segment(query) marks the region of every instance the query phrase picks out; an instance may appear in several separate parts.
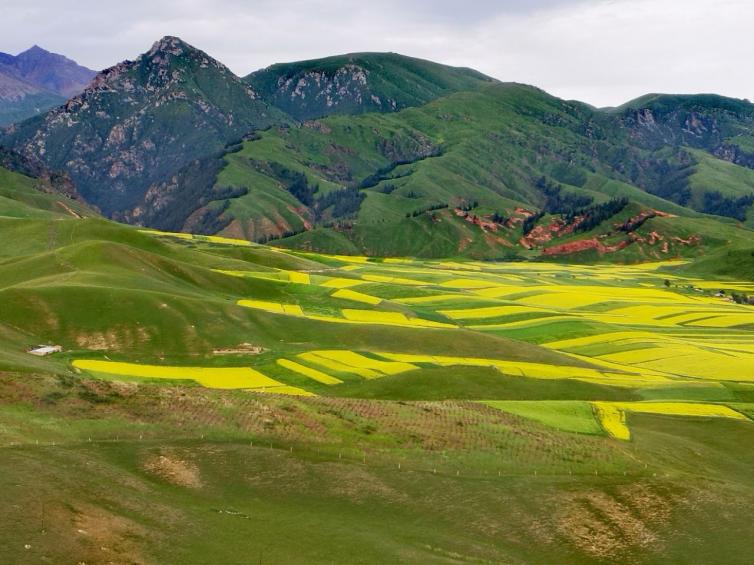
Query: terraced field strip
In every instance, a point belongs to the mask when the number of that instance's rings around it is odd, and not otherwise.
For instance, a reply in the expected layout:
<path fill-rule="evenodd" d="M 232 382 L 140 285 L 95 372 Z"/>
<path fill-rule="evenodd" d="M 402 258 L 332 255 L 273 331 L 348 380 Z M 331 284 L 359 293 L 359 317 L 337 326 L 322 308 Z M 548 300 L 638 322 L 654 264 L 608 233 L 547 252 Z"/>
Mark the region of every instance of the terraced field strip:
<path fill-rule="evenodd" d="M 298 357 L 303 360 L 340 373 L 351 373 L 367 379 L 378 378 L 387 375 L 393 375 L 418 369 L 410 363 L 378 360 L 370 358 L 352 351 L 342 350 L 318 350 L 299 354 Z"/>
<path fill-rule="evenodd" d="M 365 281 L 383 283 L 404 286 L 427 286 L 433 284 L 430 283 L 414 279 L 390 276 L 369 274 L 364 274 L 361 278 Z"/>
<path fill-rule="evenodd" d="M 213 271 L 230 276 L 245 278 L 253 278 L 307 285 L 315 285 L 330 288 L 341 289 L 366 284 L 366 281 L 357 279 L 333 278 L 316 275 L 314 281 L 311 274 L 305 272 L 281 270 L 273 271 L 245 271 L 233 270 L 213 269 Z"/>
<path fill-rule="evenodd" d="M 397 312 L 387 312 L 371 310 L 347 309 L 343 309 L 342 313 L 347 320 L 354 322 L 372 324 L 379 324 L 411 327 L 434 328 L 455 328 L 455 325 L 418 318 L 409 318 L 404 314 Z"/>
<path fill-rule="evenodd" d="M 366 264 L 370 261 L 368 257 L 360 256 L 335 255 L 330 255 L 329 258 L 335 259 L 339 261 L 347 263 Z"/>
<path fill-rule="evenodd" d="M 254 245 L 249 241 L 235 238 L 229 238 L 220 236 L 212 235 L 195 235 L 194 239 L 201 241 L 206 241 L 211 243 L 228 245 L 241 246 L 250 246 Z"/>
<path fill-rule="evenodd" d="M 729 342 L 718 336 L 718 343 L 684 339 L 678 336 L 638 332 L 618 332 L 547 343 L 546 346 L 600 365 L 662 375 L 722 381 L 754 381 L 754 337 L 740 336 L 738 341 Z"/>
<path fill-rule="evenodd" d="M 746 281 L 711 281 L 691 279 L 686 282 L 693 285 L 694 287 L 706 290 L 716 290 L 721 289 L 744 292 L 750 292 L 754 293 L 754 283 Z"/>
<path fill-rule="evenodd" d="M 754 310 L 750 313 L 734 314 L 722 314 L 715 317 L 686 323 L 686 325 L 698 327 L 721 328 L 725 328 L 743 326 L 749 326 L 754 327 Z"/>
<path fill-rule="evenodd" d="M 381 303 L 382 299 L 366 294 L 350 290 L 346 288 L 338 290 L 331 295 L 332 297 L 364 303 L 372 305 L 377 305 Z"/>
<path fill-rule="evenodd" d="M 455 294 L 444 294 L 424 296 L 415 297 L 395 298 L 393 301 L 408 305 L 415 304 L 429 304 L 437 302 L 438 303 L 450 301 L 467 300 L 470 298 L 472 299 L 475 297 L 469 297 L 461 293 Z"/>
<path fill-rule="evenodd" d="M 231 270 L 213 269 L 214 272 L 240 278 L 256 278 L 270 280 L 280 281 L 281 279 L 278 273 L 265 271 L 249 271 Z"/>
<path fill-rule="evenodd" d="M 326 385 L 335 385 L 340 384 L 344 381 L 316 369 L 311 368 L 287 359 L 278 359 L 277 364 L 289 370 L 312 379 Z"/>
<path fill-rule="evenodd" d="M 324 287 L 340 289 L 353 287 L 354 286 L 365 284 L 365 281 L 357 279 L 340 278 L 334 277 L 336 278 L 330 278 L 325 282 L 320 285 Z"/>
<path fill-rule="evenodd" d="M 567 321 L 572 321 L 580 318 L 572 315 L 553 315 L 524 320 L 520 320 L 511 322 L 498 322 L 486 324 L 465 325 L 466 328 L 483 331 L 505 330 L 527 328 L 538 326 L 544 326 L 553 323 Z"/>
<path fill-rule="evenodd" d="M 349 365 L 326 356 L 317 355 L 317 352 L 306 352 L 298 355 L 298 358 L 312 364 L 315 364 L 338 373 L 353 374 L 357 375 L 366 379 L 380 378 L 383 374 L 368 368 Z"/>
<path fill-rule="evenodd" d="M 575 289 L 571 291 L 561 291 L 555 288 L 552 291 L 520 298 L 516 298 L 516 302 L 526 305 L 543 308 L 553 308 L 570 310 L 592 306 L 614 299 L 606 294 L 586 293 L 576 292 Z"/>
<path fill-rule="evenodd" d="M 651 305 L 632 306 L 613 309 L 606 313 L 593 314 L 595 318 L 609 318 L 635 325 L 660 326 L 675 326 L 688 320 L 685 325 L 691 325 L 707 327 L 729 327 L 737 325 L 754 324 L 754 309 L 750 312 L 731 313 L 723 304 L 716 308 L 704 308 L 696 307 L 692 304 L 671 306 Z M 677 319 L 673 316 L 683 316 Z"/>
<path fill-rule="evenodd" d="M 380 352 L 375 354 L 387 359 L 411 363 L 422 363 L 443 366 L 464 366 L 493 367 L 506 375 L 543 379 L 572 379 L 620 387 L 634 388 L 638 386 L 654 387 L 659 386 L 667 386 L 677 383 L 671 379 L 659 374 L 642 374 L 635 372 L 621 372 L 615 369 L 611 371 L 603 371 L 586 367 L 560 365 L 481 358 L 438 356 Z"/>
<path fill-rule="evenodd" d="M 497 286 L 497 282 L 493 280 L 477 279 L 468 278 L 470 279 L 459 278 L 443 281 L 440 286 L 453 289 L 484 289 Z"/>
<path fill-rule="evenodd" d="M 143 229 L 138 231 L 146 235 L 150 235 L 160 237 L 170 237 L 187 240 L 193 240 L 193 235 L 189 233 L 175 232 L 164 232 L 156 230 Z"/>
<path fill-rule="evenodd" d="M 621 362 L 643 368 L 692 377 L 724 381 L 741 381 L 754 382 L 754 354 L 742 353 L 733 355 L 729 352 L 715 352 L 691 346 L 684 347 L 669 347 L 653 354 L 640 352 L 634 356 L 622 354 L 602 355 L 603 359 Z"/>
<path fill-rule="evenodd" d="M 292 316 L 303 317 L 304 315 L 303 311 L 300 306 L 296 305 L 256 300 L 239 300 L 238 305 L 249 308 L 261 310 L 272 313 L 279 314 L 283 314 Z"/>
<path fill-rule="evenodd" d="M 180 232 L 165 232 L 157 230 L 143 229 L 138 232 L 159 237 L 171 237 L 186 240 L 204 241 L 210 243 L 225 245 L 242 246 L 247 247 L 255 245 L 251 241 L 246 240 L 217 236 L 193 234 Z"/>
<path fill-rule="evenodd" d="M 600 424 L 607 434 L 616 439 L 628 441 L 631 437 L 629 428 L 626 423 L 626 416 L 625 411 L 608 402 L 593 402 Z"/>
<path fill-rule="evenodd" d="M 321 315 L 304 313 L 303 309 L 298 305 L 256 300 L 243 299 L 236 302 L 240 306 L 275 314 L 286 315 L 330 323 L 371 324 L 429 329 L 436 328 L 456 328 L 457 326 L 416 317 L 409 317 L 402 313 L 396 312 L 387 312 L 372 310 L 350 309 L 342 309 L 343 318 Z"/>
<path fill-rule="evenodd" d="M 626 340 L 639 340 L 645 342 L 654 342 L 658 340 L 658 334 L 645 331 L 614 331 L 616 332 L 603 333 L 564 340 L 549 342 L 545 344 L 548 347 L 559 350 L 573 350 L 579 347 L 603 343 L 615 343 L 622 342 Z M 670 339 L 663 336 L 662 339 Z"/>
<path fill-rule="evenodd" d="M 682 402 L 614 402 L 596 401 L 592 403 L 597 413 L 600 423 L 607 433 L 617 439 L 628 440 L 632 437 L 626 421 L 626 412 L 678 416 L 726 418 L 745 421 L 750 421 L 747 417 L 726 405 L 718 404 Z"/>
<path fill-rule="evenodd" d="M 75 368 L 90 372 L 116 376 L 126 376 L 139 378 L 181 380 L 192 380 L 207 388 L 234 389 L 251 389 L 257 391 L 285 394 L 308 395 L 313 394 L 297 387 L 292 387 L 268 377 L 256 370 L 246 367 L 223 368 L 211 367 L 193 367 L 152 365 L 96 360 L 75 360 L 71 363 Z"/>
<path fill-rule="evenodd" d="M 289 277 L 289 281 L 293 283 L 304 284 L 308 285 L 312 283 L 311 282 L 309 274 L 301 272 L 295 271 L 285 271 Z"/>
<path fill-rule="evenodd" d="M 529 306 L 505 305 L 486 307 L 461 309 L 443 310 L 439 310 L 440 313 L 452 319 L 463 320 L 484 319 L 524 313 L 550 313 L 553 311 Z"/>

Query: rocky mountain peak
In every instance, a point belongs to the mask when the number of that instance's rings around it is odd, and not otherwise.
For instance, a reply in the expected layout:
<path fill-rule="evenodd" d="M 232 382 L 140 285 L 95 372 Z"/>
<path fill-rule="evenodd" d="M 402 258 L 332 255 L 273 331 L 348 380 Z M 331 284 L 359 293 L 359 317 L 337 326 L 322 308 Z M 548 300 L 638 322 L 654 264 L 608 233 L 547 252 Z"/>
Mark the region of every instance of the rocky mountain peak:
<path fill-rule="evenodd" d="M 150 58 L 161 55 L 169 55 L 180 56 L 187 52 L 195 52 L 199 50 L 185 42 L 178 37 L 174 36 L 164 36 L 153 44 L 151 48 L 145 55 L 145 57 Z"/>
<path fill-rule="evenodd" d="M 35 43 L 32 47 L 20 53 L 17 57 L 24 58 L 24 57 L 46 55 L 52 55 L 52 53 L 43 48 L 36 44 Z"/>
<path fill-rule="evenodd" d="M 39 157 L 52 170 L 64 169 L 69 172 L 84 196 L 108 215 L 125 212 L 136 205 L 151 186 L 171 177 L 189 162 L 222 149 L 229 141 L 240 138 L 258 128 L 264 128 L 287 119 L 282 113 L 259 100 L 252 89 L 223 65 L 202 51 L 173 36 L 167 36 L 154 43 L 148 51 L 135 59 L 122 62 L 99 73 L 82 93 L 43 115 L 39 121 L 19 124 L 9 131 L 9 144 L 23 154 Z"/>

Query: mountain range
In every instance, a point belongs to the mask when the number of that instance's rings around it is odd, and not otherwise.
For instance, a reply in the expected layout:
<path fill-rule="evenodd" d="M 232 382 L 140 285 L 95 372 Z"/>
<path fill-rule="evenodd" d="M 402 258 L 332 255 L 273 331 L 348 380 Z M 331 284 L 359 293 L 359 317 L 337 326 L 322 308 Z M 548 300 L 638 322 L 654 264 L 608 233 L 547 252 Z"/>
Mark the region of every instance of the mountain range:
<path fill-rule="evenodd" d="M 642 259 L 696 255 L 726 244 L 751 241 L 754 197 L 754 104 L 716 95 L 647 95 L 617 108 L 597 109 L 581 102 L 560 100 L 533 86 L 501 82 L 469 69 L 451 67 L 390 53 L 362 53 L 271 66 L 240 79 L 218 61 L 176 37 L 165 37 L 134 61 L 126 61 L 99 73 L 81 93 L 43 114 L 9 126 L 0 137 L 1 145 L 48 171 L 61 171 L 69 175 L 82 198 L 110 218 L 160 229 L 222 235 L 323 252 L 435 257 L 466 256 L 481 258 L 549 257 Z"/>
<path fill-rule="evenodd" d="M 16 56 L 0 52 L 0 125 L 23 120 L 45 111 L 64 102 L 67 98 L 79 94 L 97 73 L 86 68 L 61 55 L 49 52 L 36 45 Z"/>

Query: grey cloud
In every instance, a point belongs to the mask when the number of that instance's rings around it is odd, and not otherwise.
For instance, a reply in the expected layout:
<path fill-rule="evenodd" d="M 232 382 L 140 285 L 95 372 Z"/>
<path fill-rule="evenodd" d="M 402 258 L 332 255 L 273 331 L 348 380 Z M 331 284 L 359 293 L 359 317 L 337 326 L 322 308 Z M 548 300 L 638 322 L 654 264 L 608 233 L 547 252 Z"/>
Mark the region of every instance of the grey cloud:
<path fill-rule="evenodd" d="M 598 105 L 614 105 L 649 91 L 712 91 L 740 97 L 754 97 L 754 77 L 745 72 L 754 56 L 754 43 L 740 39 L 750 36 L 746 23 L 754 21 L 754 3 L 747 0 L 554 0 L 384 0 L 368 3 L 345 0 L 135 0 L 128 1 L 78 0 L 61 8 L 57 0 L 1 0 L 0 51 L 18 52 L 35 43 L 97 69 L 137 56 L 163 35 L 178 35 L 227 64 L 240 75 L 274 63 L 356 51 L 394 51 L 456 65 L 469 66 L 501 79 L 535 84 L 561 97 L 580 99 Z"/>

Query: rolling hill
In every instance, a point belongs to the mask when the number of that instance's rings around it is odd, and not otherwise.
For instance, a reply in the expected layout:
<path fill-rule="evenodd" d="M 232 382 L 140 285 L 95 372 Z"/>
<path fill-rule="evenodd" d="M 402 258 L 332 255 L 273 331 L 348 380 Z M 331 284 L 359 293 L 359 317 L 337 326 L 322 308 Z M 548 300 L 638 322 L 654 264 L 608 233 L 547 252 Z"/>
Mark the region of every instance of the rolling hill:
<path fill-rule="evenodd" d="M 754 482 L 754 108 L 748 101 L 712 96 L 648 95 L 618 108 L 600 109 L 554 97 L 539 89 L 392 54 L 357 54 L 271 67 L 241 79 L 200 50 L 168 35 L 141 56 L 108 69 L 64 105 L 4 130 L 0 152 L 0 546 L 0 563 L 556 563 L 750 563 L 752 554 Z"/>
<path fill-rule="evenodd" d="M 754 388 L 749 372 L 754 308 L 718 297 L 719 290 L 754 293 L 754 279 L 690 272 L 691 263 L 665 262 L 632 266 L 366 258 L 282 250 L 242 240 L 147 230 L 108 221 L 74 200 L 38 190 L 42 179 L 0 168 L 0 239 L 14 244 L 0 247 L 0 449 L 6 485 L 1 491 L 0 556 L 6 562 L 47 561 L 239 562 L 346 562 L 383 563 L 385 559 L 437 563 L 480 560 L 521 563 L 567 561 L 583 563 L 677 561 L 744 563 L 750 557 L 753 446 Z M 61 345 L 62 352 L 39 358 L 28 351 L 39 344 Z"/>
<path fill-rule="evenodd" d="M 260 95 L 263 99 L 301 121 L 336 114 L 357 114 L 369 112 L 394 112 L 408 107 L 419 106 L 455 92 L 473 90 L 496 81 L 472 69 L 456 68 L 393 53 L 356 53 L 312 60 L 277 64 L 253 73 L 244 78 Z"/>
<path fill-rule="evenodd" d="M 275 129 L 244 143 L 243 150 L 226 155 L 227 166 L 219 173 L 217 185 L 243 186 L 249 193 L 230 201 L 223 211 L 225 234 L 264 241 L 266 236 L 291 236 L 281 244 L 320 251 L 390 255 L 498 257 L 578 241 L 591 241 L 589 250 L 639 242 L 624 248 L 657 257 L 696 252 L 683 242 L 696 235 L 709 241 L 750 237 L 748 232 L 723 219 L 722 226 L 698 213 L 709 213 L 745 221 L 751 209 L 754 188 L 750 168 L 723 158 L 719 149 L 725 142 L 742 148 L 750 137 L 747 113 L 719 116 L 720 103 L 703 114 L 711 127 L 718 123 L 739 128 L 735 135 L 729 129 L 704 143 L 689 144 L 682 137 L 666 139 L 658 150 L 653 126 L 636 120 L 636 109 L 610 115 L 577 103 L 563 101 L 526 85 L 501 84 L 443 97 L 418 108 L 411 108 L 395 113 L 329 117 L 294 128 Z M 622 197 L 631 203 L 621 214 L 604 215 L 597 208 Z M 542 218 L 527 227 L 542 227 L 529 238 L 521 231 L 527 217 Z M 668 131 L 683 130 L 685 122 L 664 124 Z M 658 244 L 654 251 L 643 243 L 648 238 Z M 639 231 L 630 229 L 632 217 Z"/>

